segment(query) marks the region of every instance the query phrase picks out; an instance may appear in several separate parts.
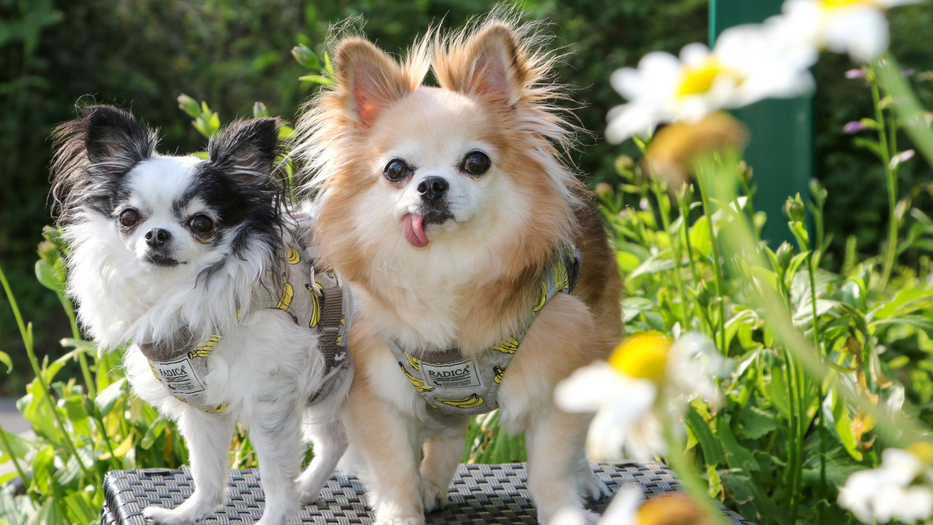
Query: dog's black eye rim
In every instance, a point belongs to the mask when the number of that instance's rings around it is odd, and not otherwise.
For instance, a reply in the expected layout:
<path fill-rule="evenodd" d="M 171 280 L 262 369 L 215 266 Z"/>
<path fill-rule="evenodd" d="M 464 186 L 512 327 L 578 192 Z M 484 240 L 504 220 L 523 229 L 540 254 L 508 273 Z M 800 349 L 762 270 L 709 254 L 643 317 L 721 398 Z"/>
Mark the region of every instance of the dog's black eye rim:
<path fill-rule="evenodd" d="M 491 165 L 491 162 L 488 156 L 482 151 L 475 150 L 470 152 L 465 156 L 460 168 L 461 171 L 472 176 L 478 176 L 482 175 L 488 171 Z"/>
<path fill-rule="evenodd" d="M 140 221 L 140 216 L 138 212 L 134 209 L 129 208 L 122 211 L 119 216 L 119 222 L 123 227 L 127 228 L 131 228 L 137 225 Z"/>
<path fill-rule="evenodd" d="M 391 160 L 385 167 L 383 174 L 386 179 L 392 182 L 398 182 L 409 176 L 414 170 L 404 160 L 396 158 Z"/>
<path fill-rule="evenodd" d="M 211 233 L 214 229 L 214 222 L 210 217 L 203 215 L 196 215 L 189 220 L 189 228 L 196 234 L 203 235 Z"/>

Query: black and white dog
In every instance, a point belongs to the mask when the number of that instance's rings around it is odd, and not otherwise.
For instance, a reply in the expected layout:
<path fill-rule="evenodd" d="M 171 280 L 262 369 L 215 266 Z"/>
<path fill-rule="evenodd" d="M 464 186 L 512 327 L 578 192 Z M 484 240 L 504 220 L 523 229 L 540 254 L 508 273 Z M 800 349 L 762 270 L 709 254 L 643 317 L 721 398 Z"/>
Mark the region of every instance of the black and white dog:
<path fill-rule="evenodd" d="M 334 274 L 315 267 L 306 250 L 311 243 L 309 217 L 288 207 L 283 184 L 274 177 L 274 159 L 279 150 L 278 123 L 274 118 L 233 122 L 210 141 L 207 158 L 157 154 L 157 132 L 142 125 L 129 113 L 107 105 L 83 108 L 83 116 L 56 128 L 52 194 L 61 207 L 59 221 L 71 250 L 67 258 L 69 294 L 77 301 L 81 326 L 106 350 L 130 343 L 125 360 L 126 374 L 136 394 L 176 421 L 188 444 L 196 490 L 178 509 L 146 508 L 145 514 L 160 523 L 190 523 L 202 519 L 225 501 L 229 446 L 236 422 L 246 425 L 258 458 L 266 503 L 260 524 L 282 524 L 302 502 L 315 499 L 346 447 L 345 435 L 335 416 L 345 398 L 352 374 L 346 350 L 346 328 L 352 315 L 351 301 Z M 315 461 L 302 472 L 303 433 L 315 443 Z"/>

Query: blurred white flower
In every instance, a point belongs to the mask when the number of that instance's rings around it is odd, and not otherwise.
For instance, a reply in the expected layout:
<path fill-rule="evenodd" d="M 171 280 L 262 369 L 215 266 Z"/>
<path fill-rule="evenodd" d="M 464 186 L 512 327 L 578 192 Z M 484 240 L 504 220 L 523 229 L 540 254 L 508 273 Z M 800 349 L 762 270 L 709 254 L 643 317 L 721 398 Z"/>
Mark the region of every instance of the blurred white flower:
<path fill-rule="evenodd" d="M 721 33 L 712 52 L 703 44 L 689 44 L 682 49 L 679 58 L 665 52 L 652 52 L 642 57 L 637 69 L 623 68 L 613 73 L 610 80 L 614 89 L 630 102 L 613 108 L 608 117 L 607 140 L 618 143 L 634 134 L 648 134 L 659 123 L 685 120 L 694 122 L 719 109 L 740 107 L 769 97 L 792 97 L 810 90 L 814 83 L 807 68 L 816 61 L 816 53 L 810 47 L 781 45 L 772 34 L 771 24 L 733 27 Z"/>
<path fill-rule="evenodd" d="M 623 485 L 603 513 L 599 523 L 603 525 L 640 525 L 638 518 L 638 510 L 644 500 L 642 489 L 636 485 Z M 553 525 L 585 525 L 587 521 L 582 509 L 568 507 L 559 510 L 555 515 L 552 521 Z"/>
<path fill-rule="evenodd" d="M 884 10 L 896 6 L 917 3 L 923 0 L 786 0 L 783 6 L 783 15 L 769 20 L 780 26 L 781 39 L 787 42 L 805 43 L 817 49 L 825 48 L 835 52 L 848 52 L 855 60 L 866 62 L 879 57 L 888 48 L 889 38 L 888 22 Z"/>
<path fill-rule="evenodd" d="M 894 518 L 904 522 L 926 520 L 933 512 L 933 489 L 927 484 L 931 470 L 921 461 L 917 454 L 929 456 L 933 447 L 927 443 L 918 443 L 910 446 L 911 451 L 892 448 L 884 450 L 882 457 L 882 465 L 876 469 L 859 471 L 851 474 L 839 492 L 838 502 L 840 506 L 850 511 L 863 523 L 885 523 Z"/>
<path fill-rule="evenodd" d="M 691 399 L 697 396 L 713 401 L 718 400 L 718 391 L 709 376 L 722 374 L 726 369 L 724 360 L 717 354 L 713 345 L 705 336 L 695 333 L 685 334 L 675 343 L 668 337 L 655 331 L 628 336 L 615 350 L 607 362 L 598 362 L 580 369 L 558 385 L 555 392 L 555 401 L 558 407 L 568 412 L 596 412 L 587 437 L 587 455 L 594 460 L 620 460 L 628 457 L 643 461 L 666 455 L 666 444 L 663 438 L 661 419 L 657 415 L 660 410 L 678 420 Z"/>

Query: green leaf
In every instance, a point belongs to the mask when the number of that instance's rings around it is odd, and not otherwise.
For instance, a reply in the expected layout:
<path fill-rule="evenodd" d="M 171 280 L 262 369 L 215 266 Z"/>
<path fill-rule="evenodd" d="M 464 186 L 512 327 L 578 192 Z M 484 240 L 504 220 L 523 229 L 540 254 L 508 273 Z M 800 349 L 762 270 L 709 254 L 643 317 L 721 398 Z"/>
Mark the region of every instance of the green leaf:
<path fill-rule="evenodd" d="M 105 417 L 110 413 L 117 402 L 125 394 L 124 387 L 126 383 L 126 378 L 121 378 L 110 385 L 102 391 L 99 392 L 95 400 L 97 406 L 100 413 L 101 417 Z"/>
<path fill-rule="evenodd" d="M 755 406 L 748 406 L 738 412 L 737 416 L 738 420 L 742 427 L 740 435 L 747 439 L 755 440 L 763 437 L 782 427 L 780 420 L 772 413 Z"/>
<path fill-rule="evenodd" d="M 307 75 L 299 77 L 299 81 L 303 81 L 316 83 L 322 85 L 330 86 L 334 85 L 334 81 L 330 78 L 319 75 Z"/>
<path fill-rule="evenodd" d="M 4 454 L 11 454 L 18 459 L 25 459 L 38 441 L 27 438 L 25 438 L 3 430 L 3 432 L 12 450 L 10 451 L 4 450 Z M 2 442 L 0 442 L 0 447 L 2 447 Z"/>
<path fill-rule="evenodd" d="M 13 370 L 13 364 L 11 359 L 9 355 L 5 352 L 0 351 L 0 360 L 7 368 L 7 374 Z"/>
<path fill-rule="evenodd" d="M 657 256 L 651 256 L 628 275 L 627 280 L 630 281 L 641 275 L 648 274 L 654 274 L 666 270 L 670 270 L 674 268 L 674 262 L 670 258 Z"/>
<path fill-rule="evenodd" d="M 712 252 L 712 239 L 709 222 L 706 216 L 701 216 L 689 230 L 689 240 L 692 248 L 706 257 L 710 256 Z"/>
<path fill-rule="evenodd" d="M 99 517 L 100 512 L 91 503 L 90 499 L 91 495 L 86 492 L 74 492 L 65 497 L 64 500 L 67 515 L 71 523 L 88 524 L 92 522 Z"/>
<path fill-rule="evenodd" d="M 52 446 L 47 445 L 38 450 L 32 461 L 33 471 L 33 483 L 38 491 L 42 493 L 50 493 L 50 483 L 54 470 L 54 464 L 55 454 Z"/>
<path fill-rule="evenodd" d="M 703 451 L 706 462 L 709 465 L 714 466 L 723 462 L 724 456 L 723 450 L 719 440 L 714 436 L 709 424 L 704 419 L 694 406 L 690 406 L 689 410 L 685 416 L 685 420 L 693 431 Z"/>
<path fill-rule="evenodd" d="M 157 439 L 161 437 L 167 424 L 167 420 L 164 417 L 160 416 L 151 424 L 150 424 L 143 438 L 140 443 L 140 447 L 145 450 L 150 449 Z"/>
<path fill-rule="evenodd" d="M 748 449 L 738 443 L 730 428 L 729 424 L 722 418 L 718 418 L 716 421 L 717 434 L 724 450 L 724 454 L 726 461 L 730 468 L 751 471 L 759 470 L 760 466 Z"/>

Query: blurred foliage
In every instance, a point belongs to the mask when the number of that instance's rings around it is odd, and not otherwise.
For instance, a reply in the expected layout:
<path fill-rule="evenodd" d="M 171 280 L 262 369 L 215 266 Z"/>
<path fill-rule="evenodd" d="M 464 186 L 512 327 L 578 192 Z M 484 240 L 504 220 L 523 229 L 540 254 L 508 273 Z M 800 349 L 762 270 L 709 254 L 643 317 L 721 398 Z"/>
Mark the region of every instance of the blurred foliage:
<path fill-rule="evenodd" d="M 283 0 L 0 0 L 0 262 L 20 288 L 25 316 L 36 321 L 38 355 L 60 351 L 55 341 L 69 333 L 67 320 L 32 277 L 35 240 L 50 220 L 48 205 L 49 132 L 55 124 L 76 117 L 75 104 L 93 101 L 123 105 L 163 132 L 162 152 L 191 151 L 203 148 L 204 140 L 183 118 L 174 100 L 181 92 L 208 103 L 223 121 L 251 114 L 255 102 L 264 102 L 270 113 L 291 120 L 317 84 L 294 79 L 309 72 L 290 53 L 297 42 L 322 57 L 331 25 L 352 17 L 362 17 L 364 34 L 388 51 L 400 54 L 433 23 L 453 28 L 492 8 L 494 0 L 288 2 Z M 527 0 L 522 7 L 528 18 L 551 20 L 547 30 L 556 37 L 551 47 L 567 55 L 557 77 L 570 86 L 580 124 L 591 133 L 581 137 L 581 146 L 570 157 L 591 182 L 620 183 L 611 163 L 620 152 L 635 156 L 634 145 L 611 146 L 602 139 L 606 111 L 623 100 L 609 87 L 608 76 L 620 66 L 634 66 L 643 54 L 657 49 L 676 53 L 684 44 L 707 39 L 707 0 L 579 0 L 572 2 Z M 863 255 L 877 252 L 886 210 L 885 195 L 875 190 L 884 175 L 869 152 L 856 149 L 841 130 L 844 123 L 869 113 L 872 98 L 860 81 L 844 79 L 843 72 L 852 66 L 843 57 L 825 56 L 815 70 L 819 87 L 815 98 L 817 147 L 816 172 L 834 197 L 827 205 L 827 232 L 833 234 L 832 261 L 842 261 L 847 237 L 855 234 L 855 248 Z M 933 18 L 933 4 L 904 7 L 892 13 L 894 54 L 919 73 L 933 68 L 933 53 L 924 36 Z M 917 208 L 930 208 L 929 169 L 914 161 L 900 169 L 902 194 L 913 192 Z M 18 370 L 27 369 L 8 308 L 0 308 L 0 350 L 10 353 Z M 20 392 L 25 383 L 15 372 L 0 388 L 0 392 Z M 931 106 L 933 85 L 926 81 L 917 83 L 922 101 Z M 902 256 L 916 259 L 914 251 Z"/>

